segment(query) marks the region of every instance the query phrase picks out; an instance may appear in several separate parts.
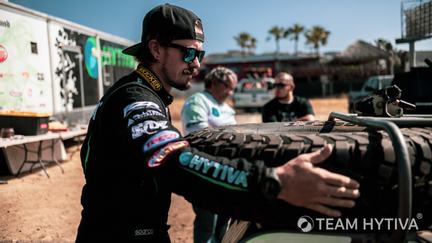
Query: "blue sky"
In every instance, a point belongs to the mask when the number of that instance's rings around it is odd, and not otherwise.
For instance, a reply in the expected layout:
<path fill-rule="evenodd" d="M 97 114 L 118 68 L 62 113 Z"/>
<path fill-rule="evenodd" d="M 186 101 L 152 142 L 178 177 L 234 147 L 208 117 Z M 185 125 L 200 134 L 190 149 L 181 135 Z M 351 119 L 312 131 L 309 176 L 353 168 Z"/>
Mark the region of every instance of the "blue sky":
<path fill-rule="evenodd" d="M 341 51 L 360 38 L 371 43 L 378 38 L 384 38 L 391 42 L 398 49 L 408 50 L 408 44 L 396 45 L 394 40 L 401 37 L 401 0 L 291 0 L 206 0 L 178 0 L 174 1 L 138 0 L 106 1 L 98 0 L 69 0 L 65 1 L 53 0 L 10 0 L 10 1 L 39 11 L 128 39 L 134 42 L 140 41 L 142 19 L 145 13 L 155 6 L 166 2 L 178 5 L 192 10 L 202 19 L 206 36 L 204 47 L 208 53 L 225 52 L 229 50 L 240 50 L 233 37 L 243 31 L 248 32 L 258 40 L 256 53 L 271 52 L 275 50 L 275 42 L 267 39 L 269 30 L 273 25 L 288 27 L 298 22 L 308 28 L 319 24 L 331 32 L 327 45 L 323 47 L 320 51 Z M 416 42 L 416 50 L 432 50 L 432 39 Z M 281 52 L 293 52 L 294 45 L 292 41 L 281 40 Z M 302 36 L 299 42 L 299 51 L 311 51 L 310 47 L 304 44 L 305 40 Z"/>

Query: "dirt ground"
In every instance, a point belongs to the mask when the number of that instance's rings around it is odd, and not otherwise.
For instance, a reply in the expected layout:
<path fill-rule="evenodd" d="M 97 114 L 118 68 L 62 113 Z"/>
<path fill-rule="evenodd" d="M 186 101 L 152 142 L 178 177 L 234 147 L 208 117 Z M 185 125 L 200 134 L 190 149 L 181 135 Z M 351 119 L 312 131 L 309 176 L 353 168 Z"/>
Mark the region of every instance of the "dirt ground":
<path fill-rule="evenodd" d="M 78 153 L 74 153 L 71 160 L 61 163 L 66 173 L 62 174 L 60 169 L 56 166 L 52 166 L 48 168 L 49 178 L 40 170 L 25 174 L 17 178 L 7 177 L 2 177 L 1 179 L 7 179 L 7 184 L 0 184 L 0 242 L 17 241 L 48 242 L 72 242 L 75 240 L 76 230 L 80 220 L 80 213 L 81 209 L 80 200 L 81 191 L 84 181 L 83 175 Z M 170 232 L 173 242 L 192 242 L 192 222 L 194 216 L 190 204 L 181 197 L 173 195 L 172 200 L 172 207 L 170 211 L 169 222 L 171 226 Z"/>
<path fill-rule="evenodd" d="M 77 228 L 80 218 L 81 207 L 80 202 L 81 191 L 84 180 L 78 153 L 74 153 L 70 160 L 61 163 L 66 173 L 62 174 L 57 166 L 48 167 L 49 179 L 41 170 L 25 174 L 19 177 L 0 176 L 0 180 L 5 180 L 8 184 L 0 184 L 0 242 L 74 242 Z M 172 206 L 169 213 L 170 235 L 173 242 L 183 243 L 192 242 L 192 224 L 194 215 L 190 204 L 181 197 L 172 195 Z M 347 104 L 345 97 L 340 99 L 315 99 L 311 100 L 317 119 L 326 119 L 330 110 L 346 112 Z M 260 114 L 247 114 L 241 113 L 236 118 L 239 123 L 261 122 Z M 178 118 L 180 103 L 175 104 L 171 109 L 174 118 Z M 180 128 L 180 123 L 175 120 L 174 125 Z M 70 147 L 68 153 L 76 148 Z"/>

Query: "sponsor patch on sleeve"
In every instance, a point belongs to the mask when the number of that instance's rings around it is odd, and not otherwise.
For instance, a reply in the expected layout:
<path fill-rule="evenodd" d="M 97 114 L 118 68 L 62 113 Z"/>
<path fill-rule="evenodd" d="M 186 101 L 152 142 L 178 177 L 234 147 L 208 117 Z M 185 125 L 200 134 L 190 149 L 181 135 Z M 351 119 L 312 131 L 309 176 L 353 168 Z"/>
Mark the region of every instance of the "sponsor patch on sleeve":
<path fill-rule="evenodd" d="M 129 127 L 143 120 L 148 119 L 152 119 L 150 120 L 156 119 L 157 116 L 161 117 L 165 119 L 166 119 L 166 116 L 162 113 L 160 111 L 152 110 L 148 110 L 139 112 L 138 113 L 133 115 L 132 118 L 129 118 L 128 121 L 127 127 Z"/>
<path fill-rule="evenodd" d="M 146 120 L 131 127 L 132 139 L 136 139 L 146 134 L 149 135 L 153 134 L 160 130 L 167 128 L 167 121 L 162 121 Z"/>
<path fill-rule="evenodd" d="M 126 117 L 132 112 L 136 110 L 147 109 L 152 109 L 161 112 L 160 106 L 155 103 L 150 101 L 136 101 L 138 102 L 134 102 L 128 105 L 123 109 L 124 117 L 124 118 Z"/>
<path fill-rule="evenodd" d="M 134 120 L 138 120 L 143 119 L 149 117 L 155 116 L 166 117 L 164 114 L 159 111 L 153 110 L 146 110 L 148 111 L 144 111 L 140 113 L 136 114 L 132 117 Z"/>
<path fill-rule="evenodd" d="M 186 141 L 180 141 L 176 142 L 173 142 L 168 144 L 162 148 L 158 150 L 152 155 L 148 161 L 147 165 L 151 168 L 157 167 L 163 164 L 172 152 L 173 152 L 179 149 L 184 148 L 188 146 L 188 142 Z"/>
<path fill-rule="evenodd" d="M 245 191 L 249 190 L 248 181 L 249 172 L 239 169 L 237 169 L 229 165 L 216 161 L 210 160 L 202 156 L 192 153 L 188 151 L 183 151 L 179 157 L 179 161 L 182 168 L 187 171 L 202 178 L 207 181 L 224 187 L 228 189 L 241 191 Z"/>
<path fill-rule="evenodd" d="M 166 130 L 157 133 L 150 138 L 143 146 L 143 152 L 146 152 L 153 149 L 166 144 L 175 140 L 179 138 L 181 136 L 178 132 L 170 130 Z"/>

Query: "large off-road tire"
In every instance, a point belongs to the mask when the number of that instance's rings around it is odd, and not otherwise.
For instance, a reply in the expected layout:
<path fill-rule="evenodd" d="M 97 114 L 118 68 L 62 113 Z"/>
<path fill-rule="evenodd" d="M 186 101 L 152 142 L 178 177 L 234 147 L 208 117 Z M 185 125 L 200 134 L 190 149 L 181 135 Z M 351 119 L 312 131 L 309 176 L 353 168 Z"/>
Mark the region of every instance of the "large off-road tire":
<path fill-rule="evenodd" d="M 275 123 L 255 124 L 226 126 L 217 128 L 209 128 L 189 134 L 186 138 L 191 146 L 209 154 L 231 158 L 243 157 L 250 161 L 263 160 L 267 166 L 274 167 L 281 165 L 300 154 L 317 150 L 327 143 L 334 144 L 334 150 L 329 159 L 319 165 L 332 171 L 344 174 L 355 179 L 360 182 L 362 196 L 357 200 L 355 208 L 343 211 L 345 217 L 397 217 L 398 196 L 398 177 L 395 152 L 391 141 L 386 132 L 348 124 L 344 122 L 339 122 L 333 127 L 328 127 L 322 122 Z M 412 167 L 413 201 L 412 216 L 422 215 L 418 222 L 422 228 L 432 225 L 432 127 L 424 128 L 401 128 L 406 142 Z"/>

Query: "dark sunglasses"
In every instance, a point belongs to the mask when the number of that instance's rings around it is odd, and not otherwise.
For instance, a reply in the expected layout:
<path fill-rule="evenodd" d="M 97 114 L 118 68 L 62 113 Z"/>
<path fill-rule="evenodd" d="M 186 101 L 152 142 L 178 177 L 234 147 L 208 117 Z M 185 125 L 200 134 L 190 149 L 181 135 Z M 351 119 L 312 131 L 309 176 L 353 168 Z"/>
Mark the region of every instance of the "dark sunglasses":
<path fill-rule="evenodd" d="M 277 83 L 273 84 L 273 87 L 276 88 L 283 88 L 289 85 L 290 84 L 282 83 Z"/>
<path fill-rule="evenodd" d="M 195 58 L 197 57 L 199 61 L 200 62 L 201 62 L 205 54 L 205 51 L 200 51 L 194 48 L 184 47 L 184 46 L 173 43 L 171 43 L 166 46 L 171 47 L 178 49 L 184 54 L 183 59 L 184 62 L 188 63 L 192 63 Z"/>

